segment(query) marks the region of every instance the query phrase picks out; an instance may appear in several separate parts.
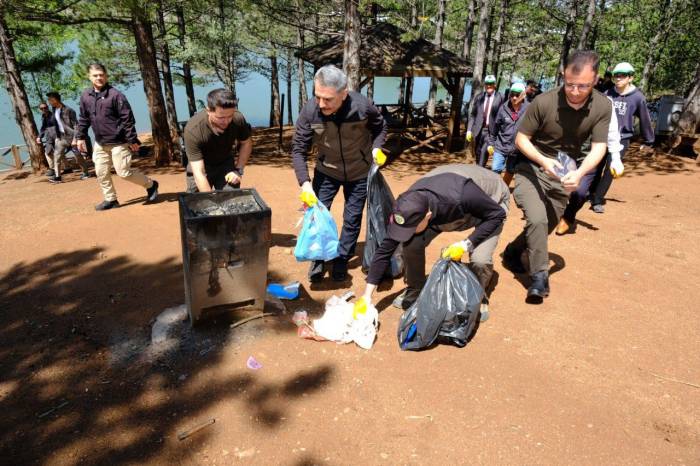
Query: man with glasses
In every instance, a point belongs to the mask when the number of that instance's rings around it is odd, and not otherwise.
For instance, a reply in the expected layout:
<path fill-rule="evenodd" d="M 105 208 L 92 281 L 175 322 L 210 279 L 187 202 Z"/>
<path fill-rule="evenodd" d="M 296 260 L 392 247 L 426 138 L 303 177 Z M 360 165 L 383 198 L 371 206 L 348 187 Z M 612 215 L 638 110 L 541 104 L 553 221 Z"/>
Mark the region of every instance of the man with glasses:
<path fill-rule="evenodd" d="M 639 151 L 650 152 L 654 143 L 654 133 L 645 97 L 641 91 L 632 84 L 635 69 L 628 62 L 623 62 L 616 65 L 612 73 L 615 86 L 605 93 L 612 99 L 618 123 L 622 148 L 620 152 L 620 160 L 624 157 L 634 133 L 634 121 L 635 115 L 639 120 L 640 132 L 644 142 Z M 591 192 L 591 209 L 597 213 L 604 213 L 605 196 L 611 185 L 613 177 L 621 176 L 624 169 L 621 160 L 616 162 L 609 153 L 607 158 L 598 168 Z"/>
<path fill-rule="evenodd" d="M 577 50 L 566 58 L 564 69 L 564 85 L 541 95 L 530 104 L 522 119 L 515 141 L 516 146 L 525 157 L 516 165 L 514 196 L 517 206 L 523 210 L 526 221 L 524 231 L 507 246 L 503 254 L 504 266 L 515 273 L 522 273 L 526 271 L 521 259 L 523 253 L 527 252 L 532 283 L 528 288 L 526 302 L 539 305 L 550 292 L 548 276 L 549 270 L 548 236 L 557 225 L 569 199 L 569 193 L 577 189 L 583 176 L 595 168 L 605 155 L 612 108 L 611 100 L 592 88 L 597 82 L 599 58 L 595 51 Z M 557 160 L 562 152 L 574 159 L 581 158 L 582 144 L 591 136 L 591 150 L 576 169 L 569 171 Z"/>
<path fill-rule="evenodd" d="M 489 157 L 494 152 L 492 147 L 490 152 L 487 147 L 489 140 L 489 127 L 490 123 L 496 116 L 497 112 L 504 100 L 503 95 L 496 91 L 496 78 L 492 75 L 487 75 L 484 79 L 484 91 L 478 94 L 474 99 L 474 104 L 472 107 L 467 129 L 466 140 L 469 144 L 474 140 L 474 155 L 478 164 L 485 168 Z"/>

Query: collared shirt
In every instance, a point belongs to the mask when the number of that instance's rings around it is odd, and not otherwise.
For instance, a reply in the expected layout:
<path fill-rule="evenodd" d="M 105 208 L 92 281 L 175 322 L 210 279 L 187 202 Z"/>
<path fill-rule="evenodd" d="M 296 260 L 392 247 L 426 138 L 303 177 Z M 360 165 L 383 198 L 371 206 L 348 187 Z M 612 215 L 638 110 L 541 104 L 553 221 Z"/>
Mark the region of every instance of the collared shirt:
<path fill-rule="evenodd" d="M 60 133 L 62 134 L 66 132 L 62 122 L 61 115 L 61 109 L 60 107 L 55 109 L 54 113 L 55 119 L 59 129 Z"/>
<path fill-rule="evenodd" d="M 494 94 L 488 94 L 487 92 L 484 104 L 484 117 L 485 125 L 488 126 L 489 124 L 489 119 L 491 111 L 492 101 L 493 103 Z"/>
<path fill-rule="evenodd" d="M 582 156 L 581 147 L 590 135 L 592 143 L 607 143 L 608 132 L 612 110 L 612 105 L 609 99 L 595 89 L 580 109 L 574 109 L 568 104 L 563 86 L 542 94 L 529 105 L 519 127 L 519 132 L 531 137 L 531 141 L 542 154 L 551 158 L 555 158 L 559 150 L 576 159 Z"/>

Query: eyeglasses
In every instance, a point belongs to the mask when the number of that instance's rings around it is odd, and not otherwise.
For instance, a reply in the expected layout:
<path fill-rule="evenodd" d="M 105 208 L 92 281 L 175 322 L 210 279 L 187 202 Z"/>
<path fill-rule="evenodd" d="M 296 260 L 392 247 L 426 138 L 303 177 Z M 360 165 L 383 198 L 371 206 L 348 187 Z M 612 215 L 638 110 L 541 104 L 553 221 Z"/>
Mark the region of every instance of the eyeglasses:
<path fill-rule="evenodd" d="M 565 83 L 564 86 L 569 90 L 574 90 L 585 91 L 591 88 L 592 88 L 592 84 L 579 84 Z"/>
<path fill-rule="evenodd" d="M 617 73 L 613 75 L 614 80 L 615 79 L 622 79 L 626 78 L 630 76 L 630 74 L 622 73 Z"/>

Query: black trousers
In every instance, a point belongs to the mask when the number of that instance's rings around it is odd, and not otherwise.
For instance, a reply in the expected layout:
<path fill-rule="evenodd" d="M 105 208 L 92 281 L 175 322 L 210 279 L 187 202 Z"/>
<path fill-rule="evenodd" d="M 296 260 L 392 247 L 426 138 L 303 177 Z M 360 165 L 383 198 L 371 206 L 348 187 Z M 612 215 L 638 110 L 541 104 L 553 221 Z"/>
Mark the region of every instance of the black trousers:
<path fill-rule="evenodd" d="M 363 213 L 367 192 L 367 178 L 351 181 L 341 181 L 315 170 L 312 183 L 313 189 L 321 203 L 330 210 L 335 197 L 342 186 L 345 203 L 343 213 L 343 223 L 339 241 L 338 254 L 341 259 L 348 260 L 354 255 L 357 242 L 360 233 Z"/>
<path fill-rule="evenodd" d="M 591 193 L 590 197 L 591 205 L 596 205 L 605 204 L 605 197 L 613 181 L 613 177 L 610 171 L 611 155 L 608 153 L 603 161 L 598 166 L 595 177 L 591 186 Z M 629 146 L 630 139 L 621 139 L 621 143 L 623 147 L 620 153 L 622 160 Z"/>

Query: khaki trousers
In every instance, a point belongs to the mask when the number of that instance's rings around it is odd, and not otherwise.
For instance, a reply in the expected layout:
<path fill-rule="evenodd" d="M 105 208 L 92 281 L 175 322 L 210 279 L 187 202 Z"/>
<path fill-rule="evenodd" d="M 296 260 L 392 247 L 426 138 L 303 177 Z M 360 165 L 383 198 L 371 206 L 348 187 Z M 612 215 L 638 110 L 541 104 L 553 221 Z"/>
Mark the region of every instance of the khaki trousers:
<path fill-rule="evenodd" d="M 522 161 L 516 166 L 515 185 L 513 195 L 517 206 L 523 211 L 526 221 L 525 230 L 508 246 L 518 252 L 527 249 L 531 274 L 549 270 L 548 236 L 557 225 L 565 209 L 569 199 L 569 193 L 564 189 L 559 180 L 549 177 L 539 166 L 527 161 Z"/>
<path fill-rule="evenodd" d="M 114 168 L 115 173 L 120 177 L 128 181 L 141 186 L 146 189 L 151 188 L 153 181 L 137 170 L 131 170 L 131 161 L 132 153 L 129 148 L 129 144 L 109 145 L 100 145 L 95 141 L 93 155 L 93 161 L 95 165 L 95 170 L 98 182 L 102 190 L 105 201 L 113 201 L 117 200 L 117 195 L 112 180 L 111 169 Z"/>

